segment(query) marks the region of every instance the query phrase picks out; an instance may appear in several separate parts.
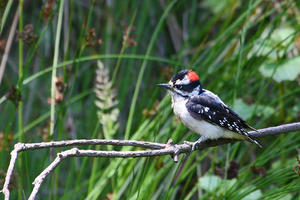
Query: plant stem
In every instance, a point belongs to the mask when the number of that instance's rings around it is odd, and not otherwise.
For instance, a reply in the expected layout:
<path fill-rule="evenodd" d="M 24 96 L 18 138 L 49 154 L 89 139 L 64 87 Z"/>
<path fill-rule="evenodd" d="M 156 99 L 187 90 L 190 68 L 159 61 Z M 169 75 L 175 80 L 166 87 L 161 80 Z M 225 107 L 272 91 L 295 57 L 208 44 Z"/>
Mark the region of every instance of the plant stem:
<path fill-rule="evenodd" d="M 125 139 L 129 139 L 132 124 L 133 116 L 135 109 L 138 95 L 139 95 L 140 86 L 142 82 L 143 75 L 147 64 L 148 63 L 146 59 L 145 59 L 142 64 L 138 77 L 134 93 L 131 104 L 128 119 L 126 126 Z M 154 45 L 154 43 L 156 40 L 158 36 L 159 31 L 160 31 L 164 21 L 167 15 L 170 11 L 177 1 L 178 0 L 173 0 L 168 6 L 161 17 L 157 25 L 149 43 L 145 56 L 147 58 L 150 54 Z"/>
<path fill-rule="evenodd" d="M 17 88 L 18 88 L 17 93 L 19 93 L 19 95 L 22 95 L 23 83 L 23 76 L 24 78 L 23 69 L 23 41 L 21 38 L 18 40 L 19 62 L 19 70 Z M 19 142 L 23 142 L 23 104 L 22 99 L 18 101 L 18 132 L 19 136 L 18 138 Z M 19 12 L 19 19 L 18 30 L 20 34 L 23 30 L 23 0 L 19 0 L 19 8 L 18 6 Z M 22 156 L 18 161 L 18 168 L 21 173 L 22 173 L 23 169 L 24 163 L 23 164 L 24 159 Z M 18 188 L 23 188 L 22 184 L 23 180 L 22 182 L 23 177 L 21 176 L 20 175 L 20 179 L 18 182 Z M 18 199 L 21 199 L 22 197 L 21 189 L 19 190 L 18 191 Z"/>
<path fill-rule="evenodd" d="M 58 18 L 56 35 L 55 44 L 54 55 L 52 71 L 51 93 L 51 100 L 50 127 L 50 137 L 54 136 L 53 135 L 55 122 L 55 95 L 56 87 L 55 83 L 57 66 L 58 66 L 58 58 L 60 39 L 61 29 L 62 21 L 64 0 L 61 0 L 60 2 L 59 9 L 59 13 Z"/>

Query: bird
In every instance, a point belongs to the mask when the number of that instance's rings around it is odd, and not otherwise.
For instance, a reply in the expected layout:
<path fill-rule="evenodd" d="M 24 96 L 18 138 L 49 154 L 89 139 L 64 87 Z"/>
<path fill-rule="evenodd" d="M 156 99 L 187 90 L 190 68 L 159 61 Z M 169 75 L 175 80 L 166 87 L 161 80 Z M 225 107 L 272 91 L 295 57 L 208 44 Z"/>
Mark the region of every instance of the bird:
<path fill-rule="evenodd" d="M 200 138 L 195 142 L 191 143 L 193 151 L 197 145 L 206 140 L 212 140 L 222 138 L 245 140 L 255 144 L 261 148 L 262 146 L 259 141 L 249 134 L 247 130 L 252 130 L 258 132 L 257 130 L 252 127 L 220 99 L 217 95 L 210 91 L 203 88 L 199 80 L 199 76 L 192 69 L 184 69 L 175 74 L 168 83 L 156 84 L 160 87 L 166 88 L 171 97 L 173 112 L 184 125 L 192 131 L 200 135 Z"/>

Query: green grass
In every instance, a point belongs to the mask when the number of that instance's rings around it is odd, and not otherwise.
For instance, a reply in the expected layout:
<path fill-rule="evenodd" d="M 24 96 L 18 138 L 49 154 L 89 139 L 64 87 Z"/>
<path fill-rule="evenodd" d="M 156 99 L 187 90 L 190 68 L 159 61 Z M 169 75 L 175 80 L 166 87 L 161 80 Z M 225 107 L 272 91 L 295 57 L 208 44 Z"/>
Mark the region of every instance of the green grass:
<path fill-rule="evenodd" d="M 57 1 L 48 6 L 45 0 L 38 4 L 31 4 L 27 1 L 9 1 L 0 4 L 0 40 L 7 40 L 12 20 L 19 5 L 20 9 L 18 33 L 23 31 L 27 24 L 34 24 L 33 33 L 37 39 L 29 44 L 27 39 L 13 41 L 0 90 L 0 172 L 6 172 L 10 156 L 9 153 L 17 142 L 35 142 L 84 138 L 104 138 L 103 126 L 99 123 L 93 90 L 95 83 L 96 60 L 101 60 L 111 73 L 109 78 L 117 92 L 119 116 L 117 122 L 120 129 L 112 136 L 116 139 L 129 139 L 151 141 L 166 143 L 170 137 L 177 143 L 181 143 L 185 140 L 195 141 L 198 137 L 179 122 L 172 113 L 170 99 L 156 84 L 168 81 L 171 75 L 184 68 L 191 68 L 198 73 L 204 87 L 216 93 L 255 128 L 261 128 L 299 121 L 299 76 L 296 63 L 285 71 L 287 61 L 299 56 L 298 51 L 300 23 L 300 5 L 297 0 L 280 1 L 246 0 L 248 1 L 226 0 L 222 3 L 216 0 L 190 1 L 169 0 L 161 1 Z M 169 157 L 117 159 L 95 158 L 71 158 L 64 161 L 44 183 L 38 195 L 39 199 L 281 199 L 299 199 L 300 177 L 291 169 L 296 166 L 300 139 L 299 132 L 295 132 L 276 137 L 272 136 L 262 139 L 263 148 L 259 149 L 251 144 L 244 142 L 212 148 L 199 152 L 194 152 L 186 158 L 183 154 L 177 164 Z M 22 153 L 17 163 L 11 191 L 11 199 L 25 199 L 29 197 L 34 179 L 54 158 L 54 154 L 66 148 L 60 148 L 53 150 L 33 151 Z M 215 174 L 216 167 L 228 169 L 233 159 L 240 165 L 238 176 L 231 180 L 223 179 Z M 54 101 L 55 77 L 62 77 L 64 82 L 62 102 L 55 106 Z M 132 147 L 123 147 L 87 146 L 79 148 L 109 150 L 137 150 Z M 8 96 L 12 86 L 18 89 L 22 96 L 21 100 L 16 102 L 12 95 Z M 263 177 L 252 173 L 253 166 L 262 166 L 265 171 Z M 278 69 L 284 80 L 280 82 L 276 81 Z M 275 63 L 270 69 L 264 69 L 263 64 Z M 298 77 L 287 80 L 290 74 L 297 74 Z M 175 51 L 175 43 L 180 43 L 179 49 Z M 51 105 L 47 100 L 52 97 Z M 0 175 L 0 184 L 4 181 Z M 101 37 L 102 43 L 97 43 Z"/>

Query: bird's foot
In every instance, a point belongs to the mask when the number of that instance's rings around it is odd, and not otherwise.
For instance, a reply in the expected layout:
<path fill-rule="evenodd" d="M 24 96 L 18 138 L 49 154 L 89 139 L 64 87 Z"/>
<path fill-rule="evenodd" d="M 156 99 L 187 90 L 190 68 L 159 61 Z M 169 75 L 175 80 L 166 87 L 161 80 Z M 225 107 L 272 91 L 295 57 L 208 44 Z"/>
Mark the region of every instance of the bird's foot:
<path fill-rule="evenodd" d="M 184 141 L 184 144 L 188 145 L 192 147 L 192 151 L 194 151 L 194 146 L 195 148 L 194 144 L 195 142 Z"/>
<path fill-rule="evenodd" d="M 192 151 L 196 150 L 198 148 L 196 148 L 198 144 L 198 141 L 194 142 L 184 141 L 184 144 L 188 145 L 192 147 Z"/>
<path fill-rule="evenodd" d="M 198 145 L 205 141 L 206 140 L 208 139 L 204 136 L 202 136 L 195 142 L 184 141 L 184 144 L 186 144 L 192 147 L 192 151 L 197 150 L 197 145 Z"/>

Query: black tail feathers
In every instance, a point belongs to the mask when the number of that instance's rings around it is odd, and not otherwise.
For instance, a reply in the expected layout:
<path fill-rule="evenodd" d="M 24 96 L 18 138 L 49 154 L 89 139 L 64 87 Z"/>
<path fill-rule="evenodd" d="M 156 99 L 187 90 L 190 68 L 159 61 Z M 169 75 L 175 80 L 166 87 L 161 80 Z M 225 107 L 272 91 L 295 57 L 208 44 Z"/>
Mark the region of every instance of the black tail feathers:
<path fill-rule="evenodd" d="M 261 148 L 262 148 L 262 144 L 252 136 L 251 137 L 248 133 L 246 136 L 248 140 L 249 142 L 250 140 L 250 142 L 255 144 Z"/>

